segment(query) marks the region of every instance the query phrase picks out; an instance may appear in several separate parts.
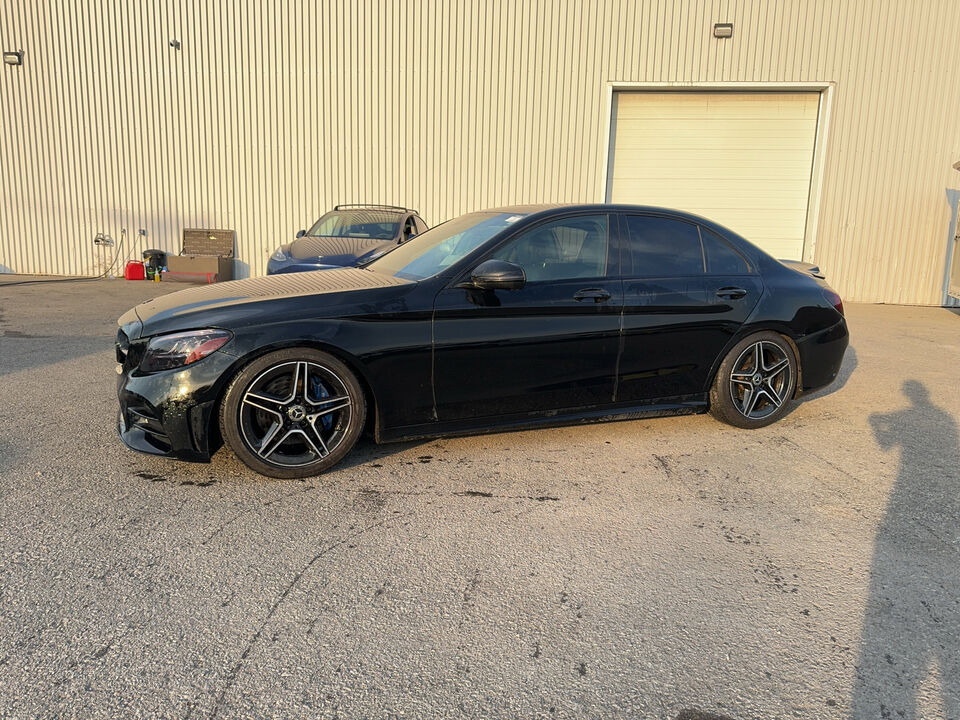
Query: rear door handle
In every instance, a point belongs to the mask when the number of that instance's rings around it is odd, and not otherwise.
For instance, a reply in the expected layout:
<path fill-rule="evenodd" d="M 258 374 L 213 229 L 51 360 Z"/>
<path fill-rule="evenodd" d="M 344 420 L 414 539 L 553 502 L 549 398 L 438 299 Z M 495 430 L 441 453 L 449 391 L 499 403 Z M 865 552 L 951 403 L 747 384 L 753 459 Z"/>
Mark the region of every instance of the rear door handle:
<path fill-rule="evenodd" d="M 577 291 L 573 296 L 575 300 L 581 302 L 585 300 L 593 300 L 594 303 L 599 303 L 608 301 L 611 297 L 611 293 L 601 288 L 590 288 Z"/>
<path fill-rule="evenodd" d="M 716 293 L 717 298 L 729 299 L 740 299 L 747 295 L 747 290 L 737 287 L 726 287 L 719 289 Z"/>

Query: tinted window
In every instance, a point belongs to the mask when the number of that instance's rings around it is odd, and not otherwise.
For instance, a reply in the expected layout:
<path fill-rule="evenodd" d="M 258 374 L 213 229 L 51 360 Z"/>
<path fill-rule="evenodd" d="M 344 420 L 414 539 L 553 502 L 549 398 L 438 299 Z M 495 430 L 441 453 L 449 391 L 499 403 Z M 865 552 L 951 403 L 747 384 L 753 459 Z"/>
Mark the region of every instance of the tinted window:
<path fill-rule="evenodd" d="M 440 273 L 469 253 L 475 250 L 498 233 L 510 227 L 512 223 L 522 219 L 523 214 L 478 212 L 465 215 L 441 224 L 415 237 L 368 265 L 366 269 L 410 280 L 419 280 Z"/>
<path fill-rule="evenodd" d="M 605 214 L 567 218 L 546 223 L 527 231 L 496 251 L 491 257 L 516 264 L 523 268 L 529 282 L 583 278 L 604 277 L 607 273 L 608 248 L 609 244 L 608 218 Z"/>
<path fill-rule="evenodd" d="M 306 234 L 312 236 L 359 238 L 391 239 L 397 235 L 402 216 L 395 212 L 371 210 L 347 210 L 329 212 L 320 218 L 310 229 Z"/>
<path fill-rule="evenodd" d="M 701 227 L 701 232 L 708 273 L 715 274 L 742 274 L 750 272 L 750 267 L 746 260 L 724 240 L 710 230 Z"/>
<path fill-rule="evenodd" d="M 696 225 L 667 218 L 643 216 L 626 216 L 628 234 L 629 262 L 625 262 L 625 273 L 640 277 L 668 277 L 703 274 L 704 265 L 699 232 Z"/>

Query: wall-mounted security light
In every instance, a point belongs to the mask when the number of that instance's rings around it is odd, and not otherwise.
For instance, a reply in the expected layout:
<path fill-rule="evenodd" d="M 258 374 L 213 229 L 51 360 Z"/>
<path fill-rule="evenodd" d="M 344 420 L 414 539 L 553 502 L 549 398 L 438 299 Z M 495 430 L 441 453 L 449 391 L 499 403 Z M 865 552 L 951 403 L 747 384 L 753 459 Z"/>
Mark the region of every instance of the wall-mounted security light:
<path fill-rule="evenodd" d="M 733 34 L 733 23 L 715 23 L 713 27 L 713 36 L 716 38 L 731 38 Z"/>
<path fill-rule="evenodd" d="M 3 60 L 6 65 L 15 66 L 21 66 L 23 63 L 23 50 L 18 50 L 14 51 L 3 51 Z"/>
<path fill-rule="evenodd" d="M 180 50 L 181 48 L 181 44 L 179 40 L 175 39 L 171 39 L 168 44 L 169 44 L 169 46 L 175 50 Z"/>

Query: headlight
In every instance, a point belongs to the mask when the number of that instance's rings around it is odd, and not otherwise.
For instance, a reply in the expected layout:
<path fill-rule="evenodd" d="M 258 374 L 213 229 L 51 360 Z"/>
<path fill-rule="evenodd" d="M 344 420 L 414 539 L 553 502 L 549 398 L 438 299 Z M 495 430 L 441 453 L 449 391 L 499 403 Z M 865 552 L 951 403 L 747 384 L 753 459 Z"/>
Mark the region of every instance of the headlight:
<path fill-rule="evenodd" d="M 287 258 L 287 254 L 286 250 L 289 246 L 285 245 L 278 248 L 272 256 L 271 259 L 280 262 L 284 262 Z"/>
<path fill-rule="evenodd" d="M 150 340 L 140 363 L 140 369 L 144 372 L 155 372 L 189 365 L 198 361 L 219 349 L 232 338 L 232 333 L 224 330 L 212 329 L 205 329 L 158 336 Z"/>

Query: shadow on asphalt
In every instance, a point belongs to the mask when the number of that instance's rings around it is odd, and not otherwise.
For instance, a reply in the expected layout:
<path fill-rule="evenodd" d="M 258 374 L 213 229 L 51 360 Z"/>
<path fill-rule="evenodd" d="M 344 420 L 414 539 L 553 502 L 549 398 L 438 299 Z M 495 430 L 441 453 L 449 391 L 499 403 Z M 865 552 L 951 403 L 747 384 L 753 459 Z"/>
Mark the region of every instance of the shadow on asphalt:
<path fill-rule="evenodd" d="M 855 348 L 852 345 L 847 348 L 839 371 L 836 379 L 829 385 L 800 398 L 800 403 L 802 403 L 825 397 L 841 390 L 850 378 L 858 365 L 858 360 Z"/>
<path fill-rule="evenodd" d="M 35 335 L 9 330 L 0 329 L 0 376 L 26 371 L 113 350 L 112 339 L 98 336 L 73 336 Z M 103 367 L 110 373 L 115 362 L 110 356 Z"/>
<path fill-rule="evenodd" d="M 918 690 L 939 686 L 944 718 L 960 718 L 960 574 L 956 568 L 960 531 L 955 520 L 960 514 L 960 457 L 956 422 L 950 414 L 932 403 L 926 385 L 909 379 L 901 387 L 911 405 L 897 412 L 870 415 L 869 420 L 881 450 L 900 449 L 898 474 L 876 536 L 867 602 L 856 671 L 851 716 L 856 719 L 925 717 L 931 708 L 917 708 Z"/>
<path fill-rule="evenodd" d="M 720 715 L 696 709 L 684 709 L 677 715 L 676 720 L 732 720 L 734 719 L 724 715 Z"/>
<path fill-rule="evenodd" d="M 377 461 L 436 440 L 432 439 L 386 443 L 379 445 L 375 443 L 372 437 L 362 436 L 352 450 L 335 466 L 335 470 L 348 470 L 357 466 L 370 464 L 377 467 Z"/>

